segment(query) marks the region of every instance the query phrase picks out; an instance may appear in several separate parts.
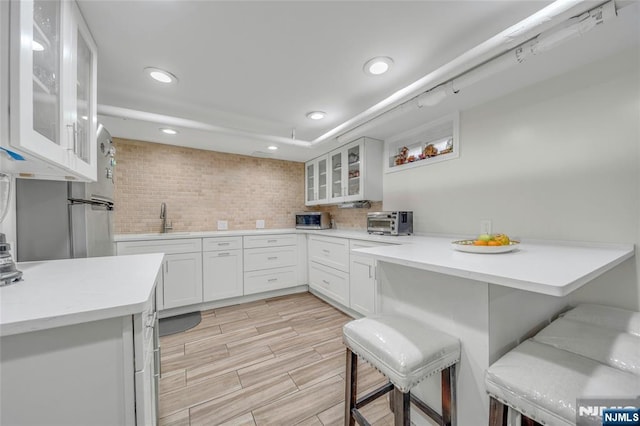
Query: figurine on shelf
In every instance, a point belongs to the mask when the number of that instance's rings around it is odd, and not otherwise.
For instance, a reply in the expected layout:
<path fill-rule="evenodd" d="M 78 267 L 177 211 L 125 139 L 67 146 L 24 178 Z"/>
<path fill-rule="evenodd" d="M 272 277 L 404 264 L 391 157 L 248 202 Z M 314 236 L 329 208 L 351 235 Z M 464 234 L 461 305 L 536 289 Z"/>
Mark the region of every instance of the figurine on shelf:
<path fill-rule="evenodd" d="M 433 144 L 429 144 L 427 145 L 426 145 L 423 151 L 423 154 L 427 157 L 433 157 L 438 155 L 438 150 Z"/>
<path fill-rule="evenodd" d="M 395 162 L 395 166 L 404 164 L 407 162 L 408 158 L 409 149 L 405 146 L 406 147 L 401 148 L 398 155 L 396 157 Z"/>

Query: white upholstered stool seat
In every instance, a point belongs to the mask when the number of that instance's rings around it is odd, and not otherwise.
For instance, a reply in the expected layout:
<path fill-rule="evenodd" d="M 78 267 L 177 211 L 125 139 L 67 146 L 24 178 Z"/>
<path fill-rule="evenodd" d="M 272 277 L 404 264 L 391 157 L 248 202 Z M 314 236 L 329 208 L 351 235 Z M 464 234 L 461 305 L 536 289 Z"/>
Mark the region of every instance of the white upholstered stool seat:
<path fill-rule="evenodd" d="M 389 379 L 390 384 L 373 392 L 376 398 L 394 389 L 393 401 L 396 424 L 409 424 L 408 411 L 410 401 L 441 424 L 455 424 L 455 413 L 450 413 L 452 407 L 455 411 L 455 365 L 460 359 L 460 343 L 458 339 L 407 317 L 387 315 L 363 318 L 349 322 L 343 328 L 343 339 L 347 347 L 347 397 L 345 424 L 352 424 L 356 419 L 361 425 L 363 420 L 357 409 L 374 399 L 365 397 L 359 401 L 355 400 L 357 377 L 356 354 L 372 365 Z M 443 415 L 439 415 L 424 403 L 411 397 L 410 390 L 418 383 L 429 376 L 442 372 L 443 384 Z"/>
<path fill-rule="evenodd" d="M 563 315 L 530 339 L 524 342 L 489 367 L 485 379 L 486 388 L 492 400 L 490 425 L 506 425 L 506 412 L 502 404 L 510 407 L 525 416 L 529 424 L 558 425 L 576 425 L 576 399 L 581 398 L 632 398 L 640 394 L 640 335 L 630 334 L 639 325 L 640 313 L 595 305 L 583 305 Z"/>

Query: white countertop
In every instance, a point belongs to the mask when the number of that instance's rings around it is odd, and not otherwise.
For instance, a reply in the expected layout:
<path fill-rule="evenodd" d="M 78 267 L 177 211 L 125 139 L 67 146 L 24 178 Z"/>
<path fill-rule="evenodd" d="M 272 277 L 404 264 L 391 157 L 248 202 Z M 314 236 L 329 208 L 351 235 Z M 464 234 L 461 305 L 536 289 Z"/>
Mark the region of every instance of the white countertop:
<path fill-rule="evenodd" d="M 295 233 L 382 242 L 392 245 L 353 250 L 377 260 L 499 285 L 555 296 L 564 296 L 627 259 L 634 256 L 634 244 L 613 244 L 580 242 L 522 241 L 517 249 L 512 252 L 497 254 L 481 254 L 460 252 L 453 249 L 450 242 L 466 238 L 460 235 L 420 235 L 402 236 L 372 235 L 363 230 L 336 229 L 318 230 L 292 229 L 279 229 L 153 234 L 125 234 L 116 236 L 116 241 L 127 241 L 184 238 L 193 238 Z"/>
<path fill-rule="evenodd" d="M 234 236 L 257 235 L 266 235 L 288 233 L 295 233 L 301 231 L 294 228 L 288 228 L 284 229 L 264 229 L 242 230 L 220 231 L 181 232 L 154 233 L 142 234 L 118 234 L 114 236 L 114 242 L 135 241 L 145 241 L 173 239 L 192 238 L 223 237 Z"/>
<path fill-rule="evenodd" d="M 289 233 L 317 235 L 382 242 L 394 244 L 399 244 L 411 242 L 414 236 L 395 236 L 368 234 L 365 230 L 343 229 L 309 230 L 305 229 L 285 228 L 283 229 L 264 229 L 242 230 L 218 231 L 184 232 L 153 233 L 147 234 L 119 234 L 114 236 L 114 242 L 137 241 L 150 241 L 157 240 L 198 238 L 219 237 L 239 236 L 262 235 L 267 235 Z"/>
<path fill-rule="evenodd" d="M 164 254 L 145 254 L 143 255 L 117 256 L 17 263 L 17 268 L 23 272 L 23 281 L 8 286 L 0 287 L 0 336 L 4 336 L 68 325 L 134 314 L 142 312 L 153 291 L 157 274 L 163 260 Z"/>
<path fill-rule="evenodd" d="M 499 285 L 555 296 L 564 296 L 634 255 L 634 246 L 630 244 L 572 243 L 552 242 L 521 242 L 516 250 L 507 253 L 493 254 L 479 254 L 462 252 L 452 249 L 452 237 L 429 237 L 417 236 L 408 244 L 359 249 L 353 251 L 372 257 L 377 260 Z"/>

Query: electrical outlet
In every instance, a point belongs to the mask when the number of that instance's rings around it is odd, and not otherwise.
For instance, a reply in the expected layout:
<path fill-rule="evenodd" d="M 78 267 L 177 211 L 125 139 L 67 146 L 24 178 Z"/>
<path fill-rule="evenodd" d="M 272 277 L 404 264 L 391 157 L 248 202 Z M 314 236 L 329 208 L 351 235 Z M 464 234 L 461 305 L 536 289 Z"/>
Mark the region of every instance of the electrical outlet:
<path fill-rule="evenodd" d="M 491 220 L 487 219 L 484 219 L 480 221 L 480 233 L 483 234 L 491 234 L 492 232 L 492 224 Z"/>
<path fill-rule="evenodd" d="M 228 221 L 224 220 L 218 220 L 217 223 L 217 229 L 222 231 L 223 230 L 228 230 Z"/>
<path fill-rule="evenodd" d="M 265 227 L 265 220 L 256 220 L 256 229 L 264 229 Z"/>

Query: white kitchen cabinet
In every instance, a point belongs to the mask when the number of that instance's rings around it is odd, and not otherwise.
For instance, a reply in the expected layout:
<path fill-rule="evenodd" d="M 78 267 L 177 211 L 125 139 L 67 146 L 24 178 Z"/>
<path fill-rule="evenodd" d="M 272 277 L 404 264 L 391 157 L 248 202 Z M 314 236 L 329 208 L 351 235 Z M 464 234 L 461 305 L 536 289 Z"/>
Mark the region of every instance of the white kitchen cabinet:
<path fill-rule="evenodd" d="M 96 162 L 97 92 L 97 48 L 76 3 L 71 1 L 28 0 L 10 3 L 10 114 L 10 132 L 8 140 L 2 142 L 6 147 L 23 155 L 27 161 L 10 161 L 4 158 L 3 169 L 28 176 L 53 179 L 95 181 L 97 176 Z"/>
<path fill-rule="evenodd" d="M 142 313 L 4 336 L 0 340 L 2 407 L 0 414 L 0 425 L 107 425 L 144 426 L 157 424 L 157 378 L 159 363 L 157 352 L 157 317 L 152 294 Z"/>
<path fill-rule="evenodd" d="M 245 294 L 253 294 L 285 288 L 296 286 L 297 282 L 296 269 L 291 267 L 280 268 L 244 272 L 244 281 Z"/>
<path fill-rule="evenodd" d="M 349 273 L 349 240 L 344 238 L 329 237 L 314 235 L 310 235 L 308 241 L 308 252 L 310 261 L 322 264 Z"/>
<path fill-rule="evenodd" d="M 202 272 L 202 253 L 166 254 L 163 266 L 163 309 L 173 308 L 201 303 L 203 301 Z"/>
<path fill-rule="evenodd" d="M 298 284 L 298 252 L 297 247 L 298 239 L 296 234 L 272 234 L 268 235 L 243 236 L 244 254 L 244 294 L 246 295 L 293 287 Z"/>
<path fill-rule="evenodd" d="M 203 276 L 202 253 L 202 239 L 198 238 L 188 239 L 181 239 L 128 241 L 117 243 L 117 255 L 152 253 L 164 253 L 165 257 L 162 267 L 163 275 L 162 284 L 158 290 L 162 294 L 158 294 L 158 308 L 163 310 L 200 303 L 203 301 Z"/>
<path fill-rule="evenodd" d="M 373 258 L 352 252 L 355 249 L 388 245 L 383 243 L 357 240 L 350 240 L 350 257 L 350 265 L 349 294 L 350 308 L 361 314 L 367 316 L 377 313 L 377 293 L 378 295 L 376 276 L 376 263 Z"/>
<path fill-rule="evenodd" d="M 313 235 L 309 235 L 308 240 L 308 244 L 309 264 L 308 268 L 310 288 L 347 307 L 349 306 L 349 240 L 342 238 Z"/>
<path fill-rule="evenodd" d="M 327 204 L 329 196 L 328 171 L 328 155 L 324 155 L 305 163 L 305 205 L 310 206 L 320 204 Z"/>
<path fill-rule="evenodd" d="M 245 264 L 244 271 L 250 271 L 279 268 L 283 267 L 294 266 L 297 264 L 297 249 L 295 245 L 291 246 L 277 247 L 266 247 L 245 249 L 244 256 Z"/>
<path fill-rule="evenodd" d="M 227 238 L 203 238 L 203 302 L 219 300 L 243 295 L 243 266 L 242 237 L 231 237 Z"/>
<path fill-rule="evenodd" d="M 311 262 L 309 266 L 309 286 L 314 290 L 347 307 L 349 306 L 349 273 L 329 267 L 319 263 Z"/>
<path fill-rule="evenodd" d="M 244 248 L 259 248 L 270 247 L 289 246 L 293 246 L 297 244 L 297 234 L 269 234 L 265 235 L 260 235 L 244 236 Z"/>
<path fill-rule="evenodd" d="M 366 200 L 377 201 L 382 199 L 382 168 L 383 142 L 378 140 L 364 137 L 357 140 L 329 153 L 329 180 L 330 188 L 328 202 L 332 204 Z"/>

